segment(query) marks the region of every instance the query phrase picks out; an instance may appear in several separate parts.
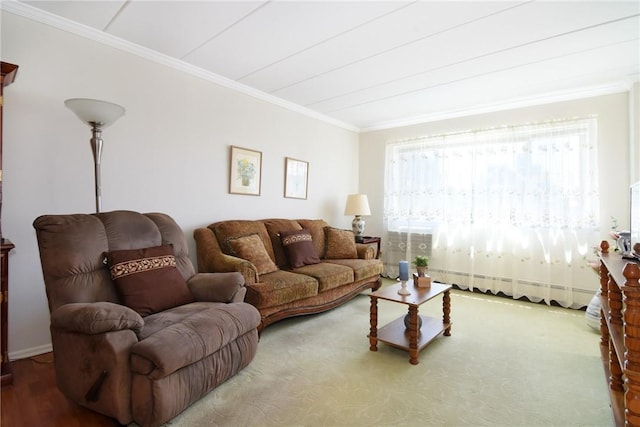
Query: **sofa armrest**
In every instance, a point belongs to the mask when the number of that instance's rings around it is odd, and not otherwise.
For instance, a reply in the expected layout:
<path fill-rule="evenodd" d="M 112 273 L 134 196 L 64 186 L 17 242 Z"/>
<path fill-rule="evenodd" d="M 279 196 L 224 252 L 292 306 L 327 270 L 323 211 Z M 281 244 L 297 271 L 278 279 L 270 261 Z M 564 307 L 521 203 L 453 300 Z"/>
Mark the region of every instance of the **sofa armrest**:
<path fill-rule="evenodd" d="M 51 327 L 72 332 L 94 335 L 109 332 L 129 329 L 138 333 L 144 324 L 144 321 L 140 315 L 130 308 L 125 306 L 108 302 L 97 302 L 95 303 L 71 303 L 63 305 L 56 309 L 51 315 Z"/>
<path fill-rule="evenodd" d="M 246 293 L 246 289 L 244 286 L 245 280 L 241 273 L 237 272 L 231 272 L 227 273 L 199 273 L 191 277 L 187 282 L 192 294 L 197 301 L 220 302 L 242 302 Z"/>
<path fill-rule="evenodd" d="M 358 258 L 367 260 L 374 259 L 375 257 L 375 250 L 371 245 L 360 243 L 356 243 L 356 249 L 358 254 Z"/>
<path fill-rule="evenodd" d="M 227 272 L 240 272 L 244 278 L 246 284 L 253 284 L 258 282 L 258 275 L 256 267 L 249 261 L 223 253 L 218 242 L 216 237 L 211 229 L 207 228 L 199 228 L 194 231 L 194 237 L 196 244 L 198 271 L 202 273 Z"/>

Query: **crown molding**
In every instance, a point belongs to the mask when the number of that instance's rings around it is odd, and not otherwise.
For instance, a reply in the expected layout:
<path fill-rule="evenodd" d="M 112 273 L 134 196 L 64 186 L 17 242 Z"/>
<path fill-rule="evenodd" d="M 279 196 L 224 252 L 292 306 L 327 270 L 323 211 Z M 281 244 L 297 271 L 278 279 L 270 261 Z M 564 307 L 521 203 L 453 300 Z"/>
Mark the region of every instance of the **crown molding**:
<path fill-rule="evenodd" d="M 112 47 L 178 70 L 255 98 L 303 115 L 316 119 L 341 128 L 358 133 L 360 129 L 354 125 L 340 121 L 299 105 L 248 86 L 171 57 L 111 35 L 99 30 L 47 12 L 15 0 L 1 0 L 0 9 L 50 26 L 94 41 Z"/>
<path fill-rule="evenodd" d="M 376 131 L 421 124 L 438 121 L 469 116 L 521 108 L 587 98 L 630 91 L 633 84 L 639 81 L 637 77 L 612 82 L 604 84 L 563 91 L 559 91 L 526 97 L 517 98 L 494 103 L 479 105 L 468 108 L 446 111 L 394 121 L 392 121 L 373 126 L 360 128 L 360 133 Z"/>

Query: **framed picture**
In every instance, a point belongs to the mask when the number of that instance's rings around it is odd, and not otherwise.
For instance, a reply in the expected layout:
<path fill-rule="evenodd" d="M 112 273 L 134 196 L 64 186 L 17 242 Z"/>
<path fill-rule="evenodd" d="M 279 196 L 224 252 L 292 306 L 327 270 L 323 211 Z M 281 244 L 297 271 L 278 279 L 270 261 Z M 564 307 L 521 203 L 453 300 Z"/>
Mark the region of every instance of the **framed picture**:
<path fill-rule="evenodd" d="M 230 159 L 229 193 L 233 194 L 254 195 L 259 196 L 261 189 L 261 176 L 262 152 L 234 146 L 231 146 Z"/>
<path fill-rule="evenodd" d="M 309 162 L 286 157 L 285 160 L 285 186 L 284 197 L 288 198 L 307 199 L 308 179 Z"/>

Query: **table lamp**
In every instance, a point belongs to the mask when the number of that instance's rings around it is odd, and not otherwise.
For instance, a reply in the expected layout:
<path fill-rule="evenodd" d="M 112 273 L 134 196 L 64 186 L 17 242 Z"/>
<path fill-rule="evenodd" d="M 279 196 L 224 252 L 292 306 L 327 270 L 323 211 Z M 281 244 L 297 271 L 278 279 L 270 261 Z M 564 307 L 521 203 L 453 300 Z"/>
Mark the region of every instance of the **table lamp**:
<path fill-rule="evenodd" d="M 360 217 L 363 215 L 371 215 L 367 195 L 361 194 L 349 194 L 347 200 L 344 215 L 353 215 L 355 216 L 352 222 L 352 228 L 357 242 L 361 242 L 364 236 L 365 221 Z"/>

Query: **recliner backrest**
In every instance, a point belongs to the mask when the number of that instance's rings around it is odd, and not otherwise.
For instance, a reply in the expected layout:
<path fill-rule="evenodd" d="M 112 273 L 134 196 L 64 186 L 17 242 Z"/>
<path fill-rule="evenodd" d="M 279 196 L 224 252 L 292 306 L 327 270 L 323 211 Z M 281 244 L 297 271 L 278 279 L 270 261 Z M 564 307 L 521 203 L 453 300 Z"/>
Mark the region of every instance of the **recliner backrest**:
<path fill-rule="evenodd" d="M 103 301 L 120 303 L 119 299 L 105 262 L 105 254 L 110 251 L 125 249 L 139 249 L 172 243 L 178 269 L 186 281 L 196 273 L 188 254 L 188 246 L 183 232 L 171 217 L 160 213 L 150 213 L 144 214 L 123 210 L 93 214 L 44 215 L 37 218 L 33 223 L 37 236 L 43 273 L 50 312 L 64 304 L 76 302 L 94 302 Z"/>

